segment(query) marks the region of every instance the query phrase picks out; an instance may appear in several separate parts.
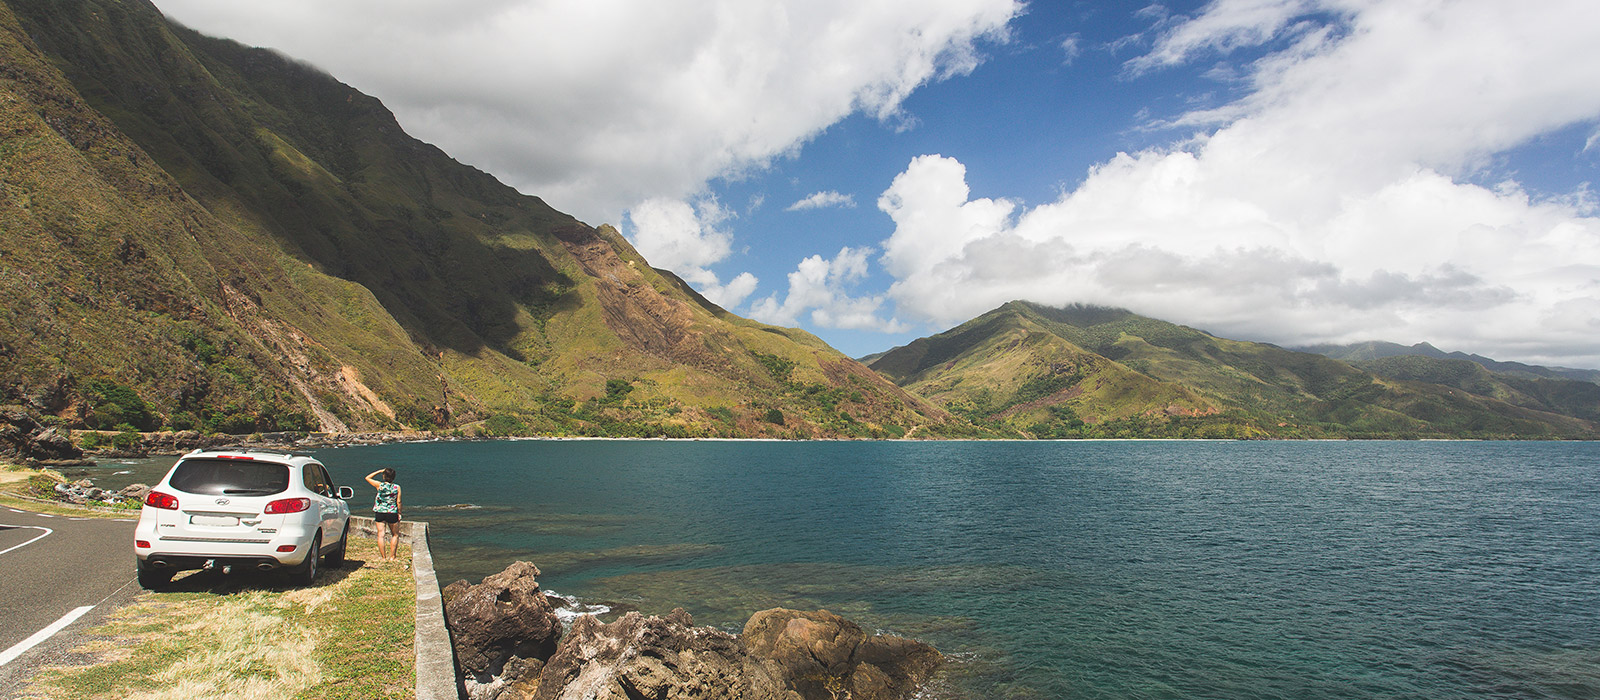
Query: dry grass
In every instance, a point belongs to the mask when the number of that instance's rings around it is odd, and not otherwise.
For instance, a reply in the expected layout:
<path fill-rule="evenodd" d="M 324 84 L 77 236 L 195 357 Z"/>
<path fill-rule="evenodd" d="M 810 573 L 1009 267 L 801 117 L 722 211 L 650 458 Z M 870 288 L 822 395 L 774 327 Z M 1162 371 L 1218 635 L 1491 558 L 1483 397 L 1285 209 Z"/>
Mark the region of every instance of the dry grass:
<path fill-rule="evenodd" d="M 31 471 L 23 467 L 7 464 L 0 464 L 0 484 L 5 484 L 23 481 L 30 475 Z"/>
<path fill-rule="evenodd" d="M 171 591 L 142 594 L 134 603 L 114 613 L 108 623 L 85 634 L 87 641 L 75 651 L 93 658 L 92 666 L 47 668 L 19 698 L 59 700 L 95 700 L 115 698 L 142 700 L 328 698 L 406 698 L 414 692 L 414 589 L 408 565 L 379 564 L 373 540 L 352 539 L 345 568 L 323 572 L 315 586 L 302 589 L 285 588 L 277 575 L 197 573 L 175 580 Z"/>

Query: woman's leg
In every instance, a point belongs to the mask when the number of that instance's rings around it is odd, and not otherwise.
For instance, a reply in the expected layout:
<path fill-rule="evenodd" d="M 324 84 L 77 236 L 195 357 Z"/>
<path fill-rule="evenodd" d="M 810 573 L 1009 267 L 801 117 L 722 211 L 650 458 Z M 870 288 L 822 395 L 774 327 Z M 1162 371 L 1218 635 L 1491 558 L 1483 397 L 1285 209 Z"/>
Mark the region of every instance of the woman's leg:
<path fill-rule="evenodd" d="M 386 524 L 390 530 L 389 547 L 389 560 L 397 560 L 398 545 L 400 537 L 398 521 Z"/>
<path fill-rule="evenodd" d="M 379 544 L 379 548 L 380 560 L 386 558 L 384 554 L 386 543 L 386 535 L 388 528 L 388 523 L 376 522 L 375 527 Z"/>

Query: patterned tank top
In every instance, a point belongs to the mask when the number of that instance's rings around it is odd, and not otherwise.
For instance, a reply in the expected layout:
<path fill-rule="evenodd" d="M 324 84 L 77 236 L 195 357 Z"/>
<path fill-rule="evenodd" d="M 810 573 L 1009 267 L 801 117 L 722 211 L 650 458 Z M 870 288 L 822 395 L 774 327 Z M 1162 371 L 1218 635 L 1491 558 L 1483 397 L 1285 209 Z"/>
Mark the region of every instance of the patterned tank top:
<path fill-rule="evenodd" d="M 373 508 L 373 512 L 386 513 L 399 513 L 398 496 L 401 490 L 397 484 L 385 482 L 379 485 Z"/>

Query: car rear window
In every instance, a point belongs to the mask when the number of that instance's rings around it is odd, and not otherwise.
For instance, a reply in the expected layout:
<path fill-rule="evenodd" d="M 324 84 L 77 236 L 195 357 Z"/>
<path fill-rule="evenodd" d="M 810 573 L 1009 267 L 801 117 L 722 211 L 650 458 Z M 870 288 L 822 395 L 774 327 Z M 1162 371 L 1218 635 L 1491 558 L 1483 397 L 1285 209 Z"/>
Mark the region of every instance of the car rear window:
<path fill-rule="evenodd" d="M 239 460 L 202 458 L 185 460 L 176 467 L 169 482 L 172 488 L 189 493 L 208 495 L 262 496 L 276 494 L 288 490 L 290 471 L 286 465 L 271 462 Z"/>

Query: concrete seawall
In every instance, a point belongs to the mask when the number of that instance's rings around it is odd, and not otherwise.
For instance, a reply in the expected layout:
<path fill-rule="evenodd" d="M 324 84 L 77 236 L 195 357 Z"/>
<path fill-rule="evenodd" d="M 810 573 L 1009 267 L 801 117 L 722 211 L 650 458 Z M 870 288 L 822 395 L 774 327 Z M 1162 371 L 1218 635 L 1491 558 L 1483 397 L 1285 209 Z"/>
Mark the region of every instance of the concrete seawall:
<path fill-rule="evenodd" d="M 426 522 L 403 521 L 399 522 L 401 539 L 411 547 L 414 579 L 416 588 L 415 651 L 416 686 L 415 693 L 416 700 L 460 700 L 453 649 L 444 617 L 440 590 L 429 547 Z M 371 517 L 351 516 L 350 521 L 351 535 L 371 539 L 377 538 L 376 524 Z"/>

